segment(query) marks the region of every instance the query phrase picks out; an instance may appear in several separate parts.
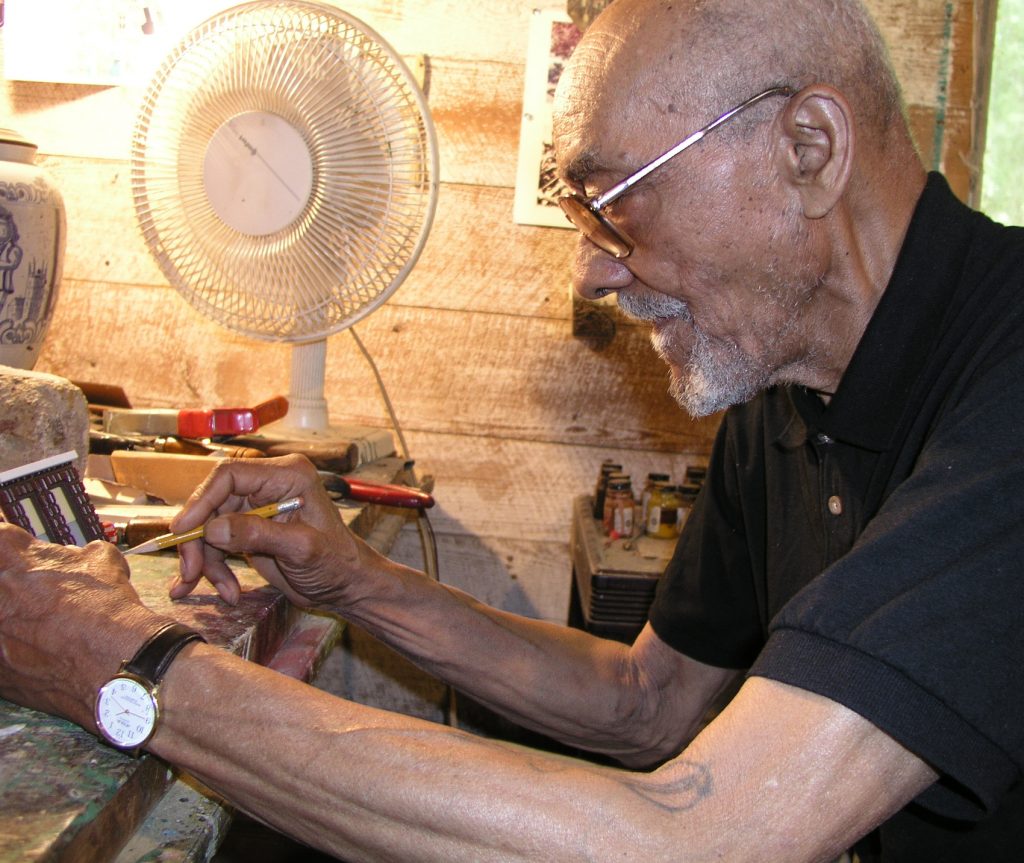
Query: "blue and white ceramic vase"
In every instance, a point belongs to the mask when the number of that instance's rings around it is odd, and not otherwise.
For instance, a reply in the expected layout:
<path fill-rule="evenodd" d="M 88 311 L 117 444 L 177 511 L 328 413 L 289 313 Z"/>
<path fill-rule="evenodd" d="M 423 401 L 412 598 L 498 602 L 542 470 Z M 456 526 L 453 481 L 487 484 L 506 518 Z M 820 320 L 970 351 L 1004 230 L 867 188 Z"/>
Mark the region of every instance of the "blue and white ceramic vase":
<path fill-rule="evenodd" d="M 62 195 L 44 171 L 33 163 L 37 147 L 17 133 L 7 129 L 0 129 L 0 364 L 25 369 L 34 367 L 51 318 L 60 284 L 65 240 L 66 219 Z"/>

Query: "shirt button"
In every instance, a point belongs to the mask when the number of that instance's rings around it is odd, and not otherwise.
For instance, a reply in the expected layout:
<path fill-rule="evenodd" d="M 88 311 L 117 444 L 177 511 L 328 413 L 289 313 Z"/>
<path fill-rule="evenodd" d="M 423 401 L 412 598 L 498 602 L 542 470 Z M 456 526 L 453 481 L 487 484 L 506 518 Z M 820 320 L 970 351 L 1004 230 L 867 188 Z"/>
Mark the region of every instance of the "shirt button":
<path fill-rule="evenodd" d="M 841 515 L 843 511 L 843 506 L 842 499 L 838 496 L 834 495 L 829 497 L 827 504 L 830 513 L 835 516 Z"/>
<path fill-rule="evenodd" d="M 816 438 L 817 442 L 822 445 L 828 445 L 833 443 L 833 439 L 828 435 L 824 433 L 817 433 Z"/>

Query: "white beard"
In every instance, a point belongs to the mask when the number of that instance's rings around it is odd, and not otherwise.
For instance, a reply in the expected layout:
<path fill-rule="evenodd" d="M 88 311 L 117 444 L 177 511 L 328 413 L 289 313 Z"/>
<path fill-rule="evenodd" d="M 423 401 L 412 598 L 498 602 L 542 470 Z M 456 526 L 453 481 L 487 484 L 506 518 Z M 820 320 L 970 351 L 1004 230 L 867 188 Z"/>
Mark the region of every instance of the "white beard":
<path fill-rule="evenodd" d="M 646 292 L 640 294 L 623 290 L 617 297 L 620 308 L 631 317 L 648 321 L 671 319 L 673 323 L 651 333 L 651 339 L 656 352 L 673 369 L 669 393 L 693 417 L 703 417 L 733 405 L 748 401 L 770 384 L 772 371 L 754 358 L 746 355 L 735 342 L 715 342 L 696 324 L 686 303 L 672 297 Z M 681 326 L 687 326 L 693 335 L 693 345 L 687 350 L 682 348 L 672 334 Z"/>

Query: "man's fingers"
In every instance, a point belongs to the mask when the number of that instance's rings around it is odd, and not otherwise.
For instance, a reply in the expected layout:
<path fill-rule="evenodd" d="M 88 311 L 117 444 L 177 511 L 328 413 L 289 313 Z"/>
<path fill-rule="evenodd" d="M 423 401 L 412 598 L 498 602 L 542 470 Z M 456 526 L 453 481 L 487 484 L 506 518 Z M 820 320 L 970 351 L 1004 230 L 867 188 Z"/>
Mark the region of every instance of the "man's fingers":
<path fill-rule="evenodd" d="M 300 522 L 297 513 L 277 517 L 291 521 L 278 521 L 240 513 L 217 516 L 206 524 L 205 542 L 224 552 L 264 554 L 282 559 L 300 560 L 313 550 L 309 548 L 319 534 L 316 530 Z"/>
<path fill-rule="evenodd" d="M 256 505 L 306 494 L 308 490 L 320 484 L 316 472 L 308 460 L 300 456 L 291 455 L 272 459 L 223 459 L 193 493 L 181 511 L 171 522 L 171 531 L 180 532 L 194 528 L 221 511 L 244 511 Z"/>
<path fill-rule="evenodd" d="M 8 546 L 19 550 L 27 546 L 32 540 L 31 535 L 23 529 L 15 525 L 0 520 L 0 537 L 3 541 L 3 545 L 0 545 L 0 550 Z"/>
<path fill-rule="evenodd" d="M 188 596 L 195 588 L 204 574 L 223 600 L 232 605 L 237 604 L 241 591 L 236 576 L 222 558 L 218 557 L 207 560 L 202 569 L 195 576 L 187 575 L 183 569 L 178 577 L 172 584 L 168 594 L 173 601 Z"/>

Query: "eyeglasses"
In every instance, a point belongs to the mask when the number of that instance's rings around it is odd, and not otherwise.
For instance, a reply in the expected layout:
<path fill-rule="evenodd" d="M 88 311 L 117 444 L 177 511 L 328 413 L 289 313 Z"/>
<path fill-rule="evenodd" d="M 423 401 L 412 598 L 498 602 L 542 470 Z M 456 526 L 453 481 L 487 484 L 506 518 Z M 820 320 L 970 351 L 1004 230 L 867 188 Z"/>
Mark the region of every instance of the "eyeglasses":
<path fill-rule="evenodd" d="M 768 89 L 754 96 L 718 117 L 709 124 L 686 138 L 603 193 L 588 199 L 577 193 L 566 192 L 558 201 L 568 220 L 592 242 L 604 251 L 620 259 L 628 257 L 634 249 L 634 242 L 602 214 L 601 210 L 619 198 L 634 185 L 656 169 L 700 140 L 712 130 L 728 121 L 749 107 L 771 96 L 791 96 L 795 91 L 789 87 L 782 86 Z"/>

